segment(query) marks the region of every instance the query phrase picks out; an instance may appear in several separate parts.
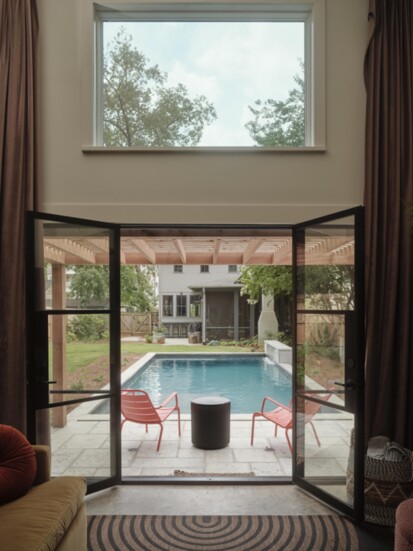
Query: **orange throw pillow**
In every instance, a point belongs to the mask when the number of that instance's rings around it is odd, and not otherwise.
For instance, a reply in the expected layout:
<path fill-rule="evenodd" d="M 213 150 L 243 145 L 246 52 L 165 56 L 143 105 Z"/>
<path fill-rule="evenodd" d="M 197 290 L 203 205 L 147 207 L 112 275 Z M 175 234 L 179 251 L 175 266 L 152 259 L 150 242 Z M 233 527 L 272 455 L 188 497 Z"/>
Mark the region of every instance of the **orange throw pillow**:
<path fill-rule="evenodd" d="M 21 432 L 10 426 L 0 424 L 0 504 L 3 504 L 23 496 L 31 486 L 35 478 L 37 465 L 35 452 L 29 442 Z"/>

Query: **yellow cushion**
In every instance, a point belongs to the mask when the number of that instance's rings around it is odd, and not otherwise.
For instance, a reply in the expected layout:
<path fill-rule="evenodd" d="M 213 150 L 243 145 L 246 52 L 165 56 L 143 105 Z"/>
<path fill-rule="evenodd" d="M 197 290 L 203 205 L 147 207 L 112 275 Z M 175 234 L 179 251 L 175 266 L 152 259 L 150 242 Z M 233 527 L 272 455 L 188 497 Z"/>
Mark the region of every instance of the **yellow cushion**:
<path fill-rule="evenodd" d="M 49 551 L 54 550 L 61 540 L 70 525 L 82 503 L 86 490 L 86 480 L 80 477 L 59 477 L 33 488 L 23 497 L 0 507 L 0 547 L 2 551 Z"/>

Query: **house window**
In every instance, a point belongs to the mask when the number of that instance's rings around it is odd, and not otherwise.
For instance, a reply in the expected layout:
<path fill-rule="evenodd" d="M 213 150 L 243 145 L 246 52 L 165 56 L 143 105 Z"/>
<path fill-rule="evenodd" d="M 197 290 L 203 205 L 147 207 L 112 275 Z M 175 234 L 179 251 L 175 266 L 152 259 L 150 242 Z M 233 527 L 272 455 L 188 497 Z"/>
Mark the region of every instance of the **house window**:
<path fill-rule="evenodd" d="M 187 296 L 182 294 L 176 296 L 176 315 L 182 317 L 186 317 L 187 315 Z"/>
<path fill-rule="evenodd" d="M 190 301 L 190 306 L 189 313 L 190 317 L 201 317 L 201 295 L 190 295 L 189 299 Z"/>
<path fill-rule="evenodd" d="M 165 316 L 173 316 L 173 296 L 171 295 L 163 295 L 162 300 L 162 315 Z"/>
<path fill-rule="evenodd" d="M 228 265 L 228 272 L 231 273 L 237 273 L 237 265 Z"/>
<path fill-rule="evenodd" d="M 270 4 L 190 4 L 155 4 L 135 3 L 127 0 L 123 5 L 95 4 L 96 42 L 95 146 L 131 148 L 256 147 L 273 148 L 323 146 L 324 132 L 323 98 L 324 74 L 324 0 L 302 3 L 289 0 L 275 0 Z M 314 73 L 318 79 L 314 85 Z"/>
<path fill-rule="evenodd" d="M 203 273 L 209 273 L 209 265 L 200 265 L 200 272 Z"/>
<path fill-rule="evenodd" d="M 183 273 L 183 265 L 174 265 L 174 273 Z"/>

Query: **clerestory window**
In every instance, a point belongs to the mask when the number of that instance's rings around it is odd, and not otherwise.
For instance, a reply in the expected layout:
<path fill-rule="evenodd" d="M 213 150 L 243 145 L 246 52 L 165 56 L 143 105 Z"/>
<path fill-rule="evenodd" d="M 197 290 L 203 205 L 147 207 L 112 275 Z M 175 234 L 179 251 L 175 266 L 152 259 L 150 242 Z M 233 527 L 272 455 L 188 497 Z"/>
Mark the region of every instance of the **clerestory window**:
<path fill-rule="evenodd" d="M 96 84 L 95 145 L 111 148 L 127 148 L 148 149 L 214 147 L 303 148 L 324 145 L 323 88 L 323 18 L 324 0 L 296 3 L 287 0 L 281 3 L 276 0 L 270 4 L 137 4 L 131 3 L 96 5 Z"/>

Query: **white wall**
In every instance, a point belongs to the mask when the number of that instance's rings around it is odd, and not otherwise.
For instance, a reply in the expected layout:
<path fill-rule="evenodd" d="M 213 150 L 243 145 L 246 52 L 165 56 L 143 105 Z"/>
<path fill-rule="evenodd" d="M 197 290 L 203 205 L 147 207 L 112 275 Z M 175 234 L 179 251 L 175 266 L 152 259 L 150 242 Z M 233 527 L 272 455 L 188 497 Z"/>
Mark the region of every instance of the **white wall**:
<path fill-rule="evenodd" d="M 232 153 L 192 152 L 101 154 L 82 152 L 85 116 L 83 105 L 85 52 L 82 31 L 85 9 L 93 0 L 38 0 L 41 44 L 41 180 L 44 186 L 44 211 L 109 221 L 134 223 L 292 223 L 362 203 L 364 167 L 364 110 L 363 59 L 367 42 L 367 0 L 326 0 L 326 44 L 327 148 L 325 152 L 273 153 Z"/>
<path fill-rule="evenodd" d="M 228 273 L 228 265 L 209 265 L 209 273 L 200 273 L 200 265 L 190 265 L 188 264 L 183 266 L 183 273 L 174 273 L 174 265 L 158 265 L 159 289 L 160 294 L 188 293 L 192 292 L 189 286 L 197 285 L 202 287 L 202 284 L 209 285 L 216 283 L 225 284 L 229 286 L 239 277 L 239 273 Z"/>

